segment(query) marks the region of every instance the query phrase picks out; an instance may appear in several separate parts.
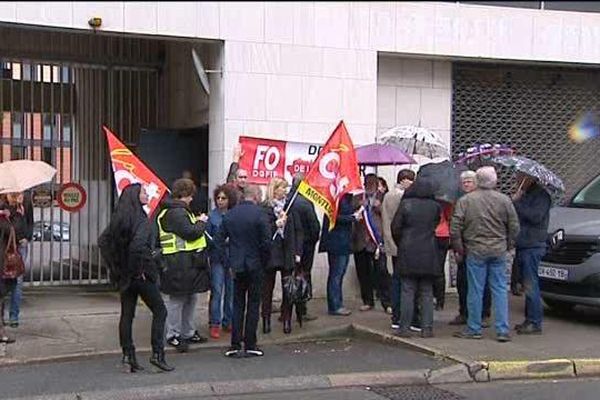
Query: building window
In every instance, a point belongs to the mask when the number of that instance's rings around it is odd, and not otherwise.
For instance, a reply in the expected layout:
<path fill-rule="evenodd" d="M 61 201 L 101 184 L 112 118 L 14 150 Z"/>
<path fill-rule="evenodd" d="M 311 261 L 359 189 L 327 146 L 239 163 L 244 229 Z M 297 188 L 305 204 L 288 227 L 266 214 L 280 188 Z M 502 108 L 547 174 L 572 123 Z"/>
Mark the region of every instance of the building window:
<path fill-rule="evenodd" d="M 14 112 L 11 114 L 12 124 L 12 137 L 18 139 L 24 138 L 23 137 L 23 130 L 24 124 L 23 113 L 19 112 Z"/>
<path fill-rule="evenodd" d="M 51 141 L 58 136 L 57 123 L 57 114 L 43 113 L 43 141 Z"/>
<path fill-rule="evenodd" d="M 23 146 L 18 146 L 14 145 L 12 146 L 11 147 L 11 159 L 13 160 L 17 160 L 26 159 L 27 147 Z"/>
<path fill-rule="evenodd" d="M 43 148 L 42 159 L 43 161 L 51 165 L 55 164 L 54 163 L 54 149 L 51 147 L 45 147 Z"/>
<path fill-rule="evenodd" d="M 62 136 L 62 141 L 66 143 L 70 143 L 71 139 L 72 125 L 72 120 L 71 115 L 62 115 L 61 118 L 63 131 Z"/>
<path fill-rule="evenodd" d="M 22 63 L 21 66 L 21 76 L 22 80 L 31 81 L 31 80 L 36 81 L 40 80 L 39 79 L 39 65 L 32 65 L 28 63 Z"/>

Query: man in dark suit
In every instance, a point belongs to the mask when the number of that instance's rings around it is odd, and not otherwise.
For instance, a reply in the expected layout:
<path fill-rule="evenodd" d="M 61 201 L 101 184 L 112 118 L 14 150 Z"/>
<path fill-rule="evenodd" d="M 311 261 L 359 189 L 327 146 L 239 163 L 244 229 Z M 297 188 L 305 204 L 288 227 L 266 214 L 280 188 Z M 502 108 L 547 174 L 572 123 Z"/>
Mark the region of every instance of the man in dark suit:
<path fill-rule="evenodd" d="M 216 238 L 217 248 L 224 249 L 226 241 L 229 240 L 229 261 L 234 274 L 234 288 L 233 317 L 231 347 L 225 353 L 226 357 L 254 356 L 260 356 L 264 354 L 257 346 L 256 334 L 259 316 L 263 270 L 270 257 L 270 248 L 271 240 L 269 227 L 262 211 L 258 205 L 261 199 L 261 189 L 255 185 L 247 185 L 244 190 L 244 198 L 242 202 L 228 212 L 224 217 L 221 228 Z M 242 353 L 242 338 L 245 345 L 245 353 Z"/>

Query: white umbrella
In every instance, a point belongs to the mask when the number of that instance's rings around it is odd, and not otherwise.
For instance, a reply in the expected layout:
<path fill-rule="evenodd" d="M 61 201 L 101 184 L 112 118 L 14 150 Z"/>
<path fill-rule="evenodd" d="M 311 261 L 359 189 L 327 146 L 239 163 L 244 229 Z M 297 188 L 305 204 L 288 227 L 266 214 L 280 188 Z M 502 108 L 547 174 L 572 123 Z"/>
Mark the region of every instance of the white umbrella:
<path fill-rule="evenodd" d="M 395 127 L 383 133 L 379 137 L 379 142 L 386 144 L 392 144 L 397 146 L 409 154 L 414 155 L 421 155 L 431 159 L 438 158 L 447 158 L 450 154 L 447 146 L 437 133 L 425 128 L 409 125 Z"/>
<path fill-rule="evenodd" d="M 38 185 L 49 182 L 53 179 L 57 171 L 50 165 L 42 161 L 20 160 L 13 160 L 0 163 L 0 194 L 18 192 L 22 192 Z"/>

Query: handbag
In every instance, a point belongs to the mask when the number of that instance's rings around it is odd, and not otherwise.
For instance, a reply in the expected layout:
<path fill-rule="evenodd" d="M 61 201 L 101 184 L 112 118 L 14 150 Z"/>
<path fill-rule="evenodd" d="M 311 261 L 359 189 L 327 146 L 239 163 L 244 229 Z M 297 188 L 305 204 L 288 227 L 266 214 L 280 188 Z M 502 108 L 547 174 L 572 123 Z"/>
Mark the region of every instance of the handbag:
<path fill-rule="evenodd" d="M 312 296 L 312 292 L 310 284 L 302 272 L 298 272 L 294 271 L 291 275 L 285 277 L 283 283 L 283 290 L 292 303 L 297 304 L 305 303 L 310 300 Z"/>
<path fill-rule="evenodd" d="M 5 251 L 4 258 L 4 269 L 2 277 L 4 279 L 17 279 L 25 273 L 25 266 L 22 258 L 18 251 L 16 243 L 16 234 L 14 229 L 11 225 L 10 232 L 7 247 Z"/>

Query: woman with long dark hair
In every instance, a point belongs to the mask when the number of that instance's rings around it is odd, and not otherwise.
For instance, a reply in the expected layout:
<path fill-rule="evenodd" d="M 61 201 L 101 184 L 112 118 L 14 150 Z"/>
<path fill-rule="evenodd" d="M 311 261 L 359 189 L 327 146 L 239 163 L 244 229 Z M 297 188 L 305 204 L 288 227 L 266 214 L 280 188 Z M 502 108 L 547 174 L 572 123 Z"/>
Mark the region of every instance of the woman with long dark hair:
<path fill-rule="evenodd" d="M 12 285 L 13 287 L 15 283 L 2 278 L 4 270 L 4 256 L 9 239 L 11 228 L 11 224 L 9 220 L 10 212 L 4 209 L 4 199 L 0 199 L 0 311 L 2 314 L 2 318 L 0 322 L 0 343 L 4 343 L 6 344 L 15 342 L 14 338 L 9 337 L 5 332 L 4 321 L 4 299 Z"/>
<path fill-rule="evenodd" d="M 222 224 L 223 219 L 227 212 L 236 205 L 238 195 L 232 185 L 227 184 L 217 186 L 214 192 L 214 199 L 216 206 L 209 214 L 208 218 L 207 231 L 212 239 L 209 246 L 209 254 L 211 266 L 211 289 L 209 307 L 210 336 L 214 339 L 219 339 L 221 329 L 227 332 L 231 332 L 231 327 L 233 315 L 233 274 L 229 262 L 229 249 L 227 244 L 225 249 L 218 249 L 215 240 Z"/>
<path fill-rule="evenodd" d="M 144 188 L 138 184 L 132 184 L 123 190 L 109 226 L 100 237 L 99 246 L 111 272 L 111 279 L 119 286 L 121 301 L 121 314 L 119 326 L 120 345 L 123 351 L 122 363 L 131 373 L 144 370 L 137 362 L 132 335 L 132 325 L 139 296 L 151 311 L 153 316 L 151 332 L 152 356 L 149 362 L 164 371 L 172 371 L 174 368 L 166 363 L 164 352 L 165 323 L 167 311 L 158 287 L 158 262 L 157 237 L 143 208 L 148 202 L 148 196 Z"/>

